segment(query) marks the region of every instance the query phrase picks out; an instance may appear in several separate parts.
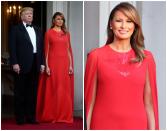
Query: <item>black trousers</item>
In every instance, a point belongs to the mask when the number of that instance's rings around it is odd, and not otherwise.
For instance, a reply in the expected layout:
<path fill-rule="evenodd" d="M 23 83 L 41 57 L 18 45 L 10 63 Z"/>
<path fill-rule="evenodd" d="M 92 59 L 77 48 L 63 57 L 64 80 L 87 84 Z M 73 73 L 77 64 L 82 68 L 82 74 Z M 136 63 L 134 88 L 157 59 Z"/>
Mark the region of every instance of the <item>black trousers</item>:
<path fill-rule="evenodd" d="M 37 70 L 36 59 L 36 55 L 34 55 L 34 58 L 31 70 L 29 71 L 31 72 L 25 73 L 15 74 L 15 80 L 14 97 L 14 101 L 15 111 L 16 121 L 27 119 L 35 119 L 36 105 L 37 92 L 38 80 L 39 72 Z"/>

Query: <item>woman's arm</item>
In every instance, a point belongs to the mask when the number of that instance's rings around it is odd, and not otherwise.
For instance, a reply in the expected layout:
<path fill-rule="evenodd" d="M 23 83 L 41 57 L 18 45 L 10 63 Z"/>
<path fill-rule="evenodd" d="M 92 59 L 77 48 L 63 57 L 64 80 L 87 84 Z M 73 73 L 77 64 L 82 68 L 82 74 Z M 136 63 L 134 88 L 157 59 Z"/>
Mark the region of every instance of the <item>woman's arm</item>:
<path fill-rule="evenodd" d="M 46 55 L 46 72 L 49 76 L 50 74 L 50 69 L 48 65 L 48 60 L 49 48 L 50 47 L 48 42 L 48 49 Z"/>
<path fill-rule="evenodd" d="M 144 101 L 147 117 L 147 122 L 148 120 L 147 126 L 148 124 L 148 130 L 155 130 L 155 119 L 154 114 L 153 101 L 151 89 L 150 85 L 149 74 L 147 70 L 146 77 L 146 81 L 144 91 Z"/>
<path fill-rule="evenodd" d="M 93 86 L 92 99 L 90 105 L 90 106 L 87 118 L 87 130 L 90 130 L 90 126 L 91 122 L 92 114 L 95 102 L 96 96 L 97 80 L 97 75 L 95 75 L 94 84 L 93 83 L 94 88 Z"/>
<path fill-rule="evenodd" d="M 67 49 L 69 60 L 69 74 L 73 74 L 72 59 L 70 51 L 70 49 L 69 48 Z"/>
<path fill-rule="evenodd" d="M 67 49 L 69 61 L 69 74 L 73 74 L 73 67 L 72 63 L 73 65 L 72 61 L 73 62 L 72 60 L 72 56 L 71 52 L 72 54 L 71 50 L 72 52 L 71 47 L 71 43 L 70 45 L 71 42 L 70 37 L 70 33 L 68 31 L 67 35 L 68 41 L 68 48 Z"/>

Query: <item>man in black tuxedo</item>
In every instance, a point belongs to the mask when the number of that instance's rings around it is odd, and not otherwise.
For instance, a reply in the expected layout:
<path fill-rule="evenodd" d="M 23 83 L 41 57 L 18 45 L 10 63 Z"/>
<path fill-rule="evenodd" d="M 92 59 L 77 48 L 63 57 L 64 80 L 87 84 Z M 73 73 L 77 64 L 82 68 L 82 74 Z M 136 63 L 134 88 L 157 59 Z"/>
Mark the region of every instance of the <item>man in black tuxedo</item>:
<path fill-rule="evenodd" d="M 25 122 L 33 124 L 36 124 L 35 116 L 36 102 L 37 93 L 38 77 L 40 72 L 44 72 L 44 68 L 45 68 L 44 64 L 43 45 L 43 38 L 40 29 L 33 25 L 32 26 L 33 16 L 33 8 L 29 7 L 24 7 L 26 8 L 22 8 L 21 13 L 20 12 L 22 22 L 11 29 L 9 38 L 10 60 L 13 69 L 15 73 L 15 82 L 14 95 L 15 109 L 16 123 L 19 124 L 24 124 Z"/>

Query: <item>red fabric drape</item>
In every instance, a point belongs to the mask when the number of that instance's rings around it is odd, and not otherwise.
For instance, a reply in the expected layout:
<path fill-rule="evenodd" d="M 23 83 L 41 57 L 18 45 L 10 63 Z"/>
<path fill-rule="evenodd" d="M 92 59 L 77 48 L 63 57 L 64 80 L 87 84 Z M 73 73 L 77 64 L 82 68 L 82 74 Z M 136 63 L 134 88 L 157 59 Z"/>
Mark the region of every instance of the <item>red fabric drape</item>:
<path fill-rule="evenodd" d="M 158 109 L 158 101 L 157 90 L 156 75 L 156 65 L 153 57 L 151 53 L 150 52 L 146 52 L 147 58 L 146 57 L 148 64 L 148 69 L 149 73 L 150 85 L 152 93 L 153 105 L 154 110 L 155 122 L 155 126 L 156 130 L 159 130 L 159 124 Z"/>
<path fill-rule="evenodd" d="M 72 100 L 73 104 L 72 102 L 73 108 L 74 111 L 74 64 L 73 53 L 72 49 L 71 44 L 70 34 L 68 32 L 67 36 L 69 41 L 69 47 L 72 61 L 73 73 L 70 78 L 71 78 L 71 88 L 72 86 L 71 91 Z"/>

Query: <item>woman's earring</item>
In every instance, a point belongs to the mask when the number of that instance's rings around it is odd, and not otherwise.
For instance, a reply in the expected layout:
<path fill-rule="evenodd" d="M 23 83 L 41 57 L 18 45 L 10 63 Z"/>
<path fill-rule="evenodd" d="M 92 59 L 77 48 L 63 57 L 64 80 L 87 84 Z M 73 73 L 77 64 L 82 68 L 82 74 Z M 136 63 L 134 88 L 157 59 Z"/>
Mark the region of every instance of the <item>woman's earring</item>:
<path fill-rule="evenodd" d="M 110 26 L 111 31 L 112 30 L 112 26 Z"/>

